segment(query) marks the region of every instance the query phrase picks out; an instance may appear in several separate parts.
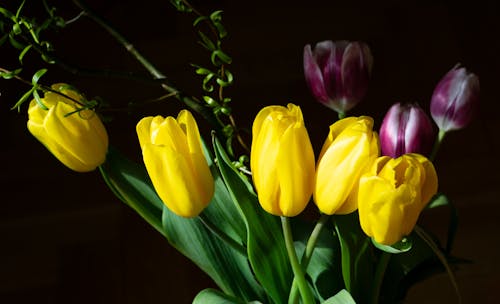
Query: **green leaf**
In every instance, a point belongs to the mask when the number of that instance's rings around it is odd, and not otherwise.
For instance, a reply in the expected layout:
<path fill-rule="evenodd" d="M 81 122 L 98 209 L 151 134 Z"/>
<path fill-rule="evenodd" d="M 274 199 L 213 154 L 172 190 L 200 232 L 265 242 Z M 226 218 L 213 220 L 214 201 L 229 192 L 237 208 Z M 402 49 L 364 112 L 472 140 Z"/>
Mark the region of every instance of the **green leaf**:
<path fill-rule="evenodd" d="M 22 33 L 22 29 L 19 23 L 14 23 L 12 27 L 12 32 L 14 35 L 18 35 Z"/>
<path fill-rule="evenodd" d="M 187 13 L 192 11 L 192 9 L 190 7 L 186 6 L 182 0 L 170 0 L 170 3 L 180 12 L 182 12 Z"/>
<path fill-rule="evenodd" d="M 264 211 L 261 207 L 251 185 L 246 178 L 241 175 L 232 165 L 232 163 L 218 139 L 213 136 L 214 148 L 218 166 L 225 183 L 233 200 L 237 205 L 246 223 L 248 235 L 247 247 L 249 260 L 256 277 L 274 303 L 284 303 L 287 301 L 289 292 L 293 277 L 291 266 L 290 266 L 283 236 L 280 225 L 279 218 L 271 215 Z"/>
<path fill-rule="evenodd" d="M 225 294 L 217 290 L 212 289 L 208 288 L 210 289 L 205 289 L 198 293 L 194 299 L 192 303 L 195 304 L 245 304 L 246 302 L 231 296 Z"/>
<path fill-rule="evenodd" d="M 36 86 L 39 80 L 47 71 L 47 69 L 39 69 L 32 77 L 32 83 L 35 87 Z"/>
<path fill-rule="evenodd" d="M 19 50 L 21 50 L 25 48 L 25 45 L 17 41 L 12 34 L 9 34 L 9 41 L 13 47 Z"/>
<path fill-rule="evenodd" d="M 208 17 L 206 16 L 200 16 L 196 18 L 193 23 L 193 27 L 195 27 L 201 22 L 205 20 L 208 20 Z"/>
<path fill-rule="evenodd" d="M 27 53 L 32 47 L 32 45 L 29 45 L 25 47 L 20 54 L 18 58 L 20 63 L 22 64 L 23 60 L 24 57 Z"/>
<path fill-rule="evenodd" d="M 407 237 L 406 237 L 402 239 L 402 240 L 395 244 L 388 246 L 390 245 L 384 245 L 377 242 L 372 238 L 372 244 L 377 248 L 388 253 L 394 254 L 398 254 L 403 253 L 409 251 L 412 247 L 412 242 L 411 238 Z"/>
<path fill-rule="evenodd" d="M 215 43 L 202 32 L 200 31 L 198 31 L 198 35 L 200 36 L 201 40 L 199 43 L 208 50 L 211 51 L 217 50 L 216 49 Z"/>
<path fill-rule="evenodd" d="M 222 10 L 217 10 L 210 15 L 210 18 L 212 22 L 216 29 L 217 29 L 219 38 L 223 39 L 226 35 L 227 37 L 227 32 L 221 22 L 222 18 Z"/>
<path fill-rule="evenodd" d="M 440 193 L 439 193 L 435 195 L 428 204 L 427 203 L 426 209 L 431 209 L 444 206 L 448 206 L 451 205 L 451 204 L 448 198 L 444 194 Z"/>
<path fill-rule="evenodd" d="M 32 91 L 33 95 L 33 96 L 38 105 L 39 106 L 44 110 L 48 110 L 48 108 L 43 102 L 36 88 Z"/>
<path fill-rule="evenodd" d="M 232 58 L 219 49 L 216 50 L 211 53 L 211 62 L 216 66 L 217 66 L 221 65 L 221 61 L 223 63 L 229 64 L 232 62 Z"/>
<path fill-rule="evenodd" d="M 18 68 L 18 69 L 12 71 L 8 71 L 6 72 L 0 71 L 0 77 L 2 77 L 4 79 L 11 79 L 15 77 L 17 75 L 22 71 L 22 68 Z"/>
<path fill-rule="evenodd" d="M 375 257 L 372 249 L 370 240 L 360 228 L 358 213 L 354 212 L 350 214 L 334 216 L 333 220 L 338 238 L 339 238 L 341 250 L 341 257 L 342 273 L 346 290 L 350 292 L 354 299 L 362 303 L 369 303 L 370 291 L 372 287 L 374 276 L 374 265 Z"/>
<path fill-rule="evenodd" d="M 323 304 L 356 304 L 356 303 L 350 294 L 347 290 L 343 289 L 344 290 L 339 291 L 336 295 L 326 300 Z"/>
<path fill-rule="evenodd" d="M 28 100 L 28 99 L 33 93 L 35 89 L 33 86 L 30 90 L 23 94 L 23 95 L 16 103 L 11 109 L 12 110 L 17 108 L 18 110 L 19 111 L 20 111 L 20 107 L 24 102 Z"/>
<path fill-rule="evenodd" d="M 9 34 L 7 33 L 3 35 L 0 39 L 0 46 L 2 46 L 8 38 Z"/>
<path fill-rule="evenodd" d="M 16 12 L 16 16 L 15 14 L 16 19 L 19 18 L 21 12 L 24 6 L 25 2 L 25 0 L 23 0 Z"/>
<path fill-rule="evenodd" d="M 145 168 L 129 160 L 119 153 L 119 151 L 110 147 L 106 158 L 106 162 L 99 168 L 103 178 L 109 187 L 116 196 L 134 210 L 154 228 L 165 236 L 161 220 L 163 209 L 163 204 L 158 197 L 151 184 Z"/>
<path fill-rule="evenodd" d="M 228 70 L 225 70 L 224 72 L 226 79 L 227 80 L 225 80 L 221 78 L 217 78 L 216 82 L 222 87 L 226 87 L 232 84 L 233 82 L 233 77 L 232 73 Z"/>
<path fill-rule="evenodd" d="M 205 95 L 204 94 L 203 98 L 205 102 L 206 102 L 208 106 L 213 107 L 219 106 L 218 105 L 218 104 L 216 100 L 209 96 Z"/>
<path fill-rule="evenodd" d="M 224 243 L 205 226 L 199 218 L 188 219 L 177 216 L 166 207 L 156 193 L 147 173 L 143 165 L 137 164 L 125 158 L 116 149 L 110 149 L 105 163 L 100 167 L 103 177 L 115 195 L 132 208 L 150 224 L 164 235 L 172 246 L 191 260 L 210 276 L 224 293 L 249 301 L 264 298 L 264 294 L 262 289 L 255 280 L 246 257 Z M 220 228 L 235 239 L 245 238 L 244 224 L 235 209 L 231 207 L 231 201 L 220 178 L 214 176 L 216 180 L 216 193 L 210 204 L 204 211 L 205 217 L 215 223 L 220 224 Z M 236 211 L 236 218 L 231 210 Z"/>
<path fill-rule="evenodd" d="M 214 86 L 210 84 L 210 82 L 215 75 L 213 74 L 209 74 L 205 76 L 202 83 L 202 87 L 204 91 L 208 92 L 212 92 L 214 90 Z"/>
<path fill-rule="evenodd" d="M 13 16 L 14 18 L 14 14 L 13 14 L 9 11 L 6 9 L 2 7 L 0 7 L 0 14 L 4 15 L 7 18 L 12 19 Z"/>

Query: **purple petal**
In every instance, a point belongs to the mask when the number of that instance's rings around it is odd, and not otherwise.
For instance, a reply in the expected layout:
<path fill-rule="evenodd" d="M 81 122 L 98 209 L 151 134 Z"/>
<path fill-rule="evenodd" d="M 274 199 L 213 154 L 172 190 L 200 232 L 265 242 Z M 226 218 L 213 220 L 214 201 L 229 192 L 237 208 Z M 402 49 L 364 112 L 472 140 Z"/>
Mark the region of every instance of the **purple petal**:
<path fill-rule="evenodd" d="M 329 100 L 327 93 L 325 89 L 323 77 L 321 70 L 316 59 L 311 50 L 311 46 L 309 44 L 304 47 L 303 63 L 304 65 L 304 73 L 306 81 L 314 97 L 320 102 L 325 103 Z"/>

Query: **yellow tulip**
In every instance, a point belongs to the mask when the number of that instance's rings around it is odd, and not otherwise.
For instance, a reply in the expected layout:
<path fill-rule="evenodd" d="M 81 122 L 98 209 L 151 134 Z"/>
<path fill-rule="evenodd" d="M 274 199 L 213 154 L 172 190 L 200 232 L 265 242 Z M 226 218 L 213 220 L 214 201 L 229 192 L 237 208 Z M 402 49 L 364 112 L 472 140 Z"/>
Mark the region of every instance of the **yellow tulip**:
<path fill-rule="evenodd" d="M 88 109 L 76 111 L 83 107 L 73 100 L 82 102 L 84 97 L 64 84 L 54 84 L 52 89 L 65 95 L 71 98 L 70 99 L 54 92 L 46 92 L 41 100 L 48 109 L 43 109 L 34 99 L 30 102 L 28 113 L 29 118 L 27 124 L 28 130 L 35 137 L 57 158 L 65 165 L 71 169 L 78 172 L 86 172 L 91 171 L 104 162 L 108 147 L 108 138 L 106 130 L 101 121 L 94 111 Z"/>
<path fill-rule="evenodd" d="M 395 159 L 385 156 L 378 158 L 369 171 L 361 178 L 359 186 L 359 216 L 361 226 L 365 233 L 380 244 L 391 245 L 398 242 L 405 236 L 411 233 L 416 223 L 420 213 L 425 207 L 437 190 L 438 184 L 437 174 L 431 162 L 421 154 L 407 154 Z"/>
<path fill-rule="evenodd" d="M 255 118 L 252 130 L 253 135 L 250 162 L 254 184 L 257 192 L 259 201 L 263 209 L 274 215 L 291 217 L 301 213 L 305 208 L 312 194 L 314 174 L 314 155 L 312 147 L 303 119 L 300 107 L 289 103 L 287 107 L 279 106 L 269 106 L 262 109 Z"/>
<path fill-rule="evenodd" d="M 188 110 L 182 110 L 176 119 L 170 116 L 165 118 L 161 116 L 151 117 L 146 117 L 140 120 L 136 127 L 145 165 L 154 187 L 159 196 L 167 207 L 176 214 L 183 217 L 194 217 L 201 213 L 211 200 L 214 193 L 214 181 L 203 152 L 198 127 L 194 118 Z"/>
<path fill-rule="evenodd" d="M 366 116 L 359 117 L 350 117 L 339 120 L 330 126 L 330 131 L 321 151 L 316 170 L 316 179 L 314 193 L 314 200 L 320 211 L 326 214 L 347 214 L 357 210 L 357 187 L 361 176 L 379 155 L 379 142 L 377 133 L 372 130 L 373 126 L 373 119 Z"/>

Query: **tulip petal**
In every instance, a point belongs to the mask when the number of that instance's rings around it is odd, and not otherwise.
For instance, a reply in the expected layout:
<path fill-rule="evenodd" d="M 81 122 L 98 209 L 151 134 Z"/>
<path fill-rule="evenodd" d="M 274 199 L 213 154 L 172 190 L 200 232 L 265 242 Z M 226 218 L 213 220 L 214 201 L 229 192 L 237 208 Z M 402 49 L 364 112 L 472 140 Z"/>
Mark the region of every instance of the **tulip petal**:
<path fill-rule="evenodd" d="M 152 182 L 158 194 L 167 207 L 173 212 L 182 217 L 192 217 L 198 215 L 208 203 L 202 196 L 200 192 L 195 190 L 196 185 L 194 181 L 192 169 L 184 156 L 168 146 L 159 146 L 150 144 L 146 144 L 143 149 L 143 156 L 145 165 Z"/>
<path fill-rule="evenodd" d="M 75 110 L 72 106 L 64 103 L 58 103 L 50 109 L 44 121 L 43 127 L 47 133 L 45 140 L 45 144 L 53 148 L 52 152 L 66 165 L 77 172 L 84 172 L 93 170 L 99 165 L 104 162 L 107 149 L 107 142 L 104 143 L 100 141 L 98 136 L 92 132 L 91 124 L 100 122 L 97 117 L 93 117 L 89 120 L 83 119 L 76 113 L 67 115 Z"/>
<path fill-rule="evenodd" d="M 151 143 L 151 128 L 153 119 L 152 115 L 148 117 L 144 117 L 137 123 L 136 127 L 136 131 L 141 149 L 147 144 Z"/>
<path fill-rule="evenodd" d="M 350 117 L 341 120 L 333 124 L 330 128 L 330 133 L 323 147 L 317 166 L 316 178 L 314 194 L 314 199 L 318 207 L 323 213 L 330 214 L 345 214 L 353 212 L 357 207 L 356 196 L 358 181 L 361 176 L 368 168 L 378 155 L 379 151 L 378 142 L 378 138 L 373 136 L 372 128 L 373 120 L 368 117 Z"/>
<path fill-rule="evenodd" d="M 323 103 L 327 103 L 329 99 L 327 91 L 325 87 L 325 83 L 323 79 L 323 75 L 320 66 L 318 65 L 317 58 L 313 55 L 310 44 L 304 47 L 304 54 L 303 58 L 304 66 L 304 72 L 306 81 L 314 97 L 319 101 Z"/>
<path fill-rule="evenodd" d="M 277 161 L 277 171 L 280 188 L 279 208 L 282 215 L 290 217 L 298 215 L 305 209 L 313 191 L 314 171 L 314 155 L 310 141 L 307 133 L 301 124 L 297 124 L 297 126 L 292 125 L 282 136 Z"/>

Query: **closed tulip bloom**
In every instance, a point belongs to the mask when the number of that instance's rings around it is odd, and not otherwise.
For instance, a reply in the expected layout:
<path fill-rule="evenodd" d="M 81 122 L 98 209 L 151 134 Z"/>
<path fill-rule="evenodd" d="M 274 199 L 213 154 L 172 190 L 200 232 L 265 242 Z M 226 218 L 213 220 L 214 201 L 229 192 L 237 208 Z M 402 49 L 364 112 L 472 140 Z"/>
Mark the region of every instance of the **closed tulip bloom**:
<path fill-rule="evenodd" d="M 394 159 L 387 156 L 379 157 L 368 172 L 360 180 L 358 196 L 360 224 L 364 232 L 378 243 L 386 245 L 393 245 L 412 232 L 420 214 L 437 190 L 438 184 L 437 174 L 431 162 L 421 154 L 406 154 Z"/>
<path fill-rule="evenodd" d="M 456 66 L 446 74 L 437 85 L 432 96 L 430 109 L 432 117 L 441 131 L 445 132 L 464 128 L 470 122 L 477 112 L 479 105 L 479 91 L 480 89 L 478 77 L 474 74 L 469 72 L 463 67 Z"/>
<path fill-rule="evenodd" d="M 380 131 L 380 142 L 382 155 L 386 155 L 395 158 L 407 153 L 419 153 L 427 156 L 431 151 L 434 139 L 434 132 L 432 122 L 425 112 L 417 104 L 407 104 L 395 103 L 387 113 L 382 123 Z"/>
<path fill-rule="evenodd" d="M 86 172 L 91 171 L 104 162 L 108 147 L 108 137 L 105 128 L 97 114 L 93 111 L 89 109 L 81 110 L 82 106 L 76 102 L 84 102 L 84 97 L 64 84 L 54 84 L 51 89 L 65 95 L 61 95 L 54 92 L 46 92 L 41 100 L 43 104 L 47 109 L 42 108 L 35 100 L 31 101 L 29 106 L 27 127 L 31 134 L 35 137 L 60 161 L 69 168 L 78 172 Z"/>
<path fill-rule="evenodd" d="M 379 140 L 377 134 L 372 130 L 373 126 L 373 121 L 372 117 L 362 116 L 360 117 L 350 117 L 339 120 L 330 126 L 330 131 L 321 151 L 317 165 L 314 194 L 314 200 L 320 211 L 326 214 L 347 214 L 357 210 L 357 187 L 360 178 L 379 155 Z"/>
<path fill-rule="evenodd" d="M 302 113 L 299 107 L 289 103 L 287 107 L 279 106 L 269 106 L 262 109 L 255 118 L 252 130 L 252 142 L 250 162 L 253 180 L 258 196 L 259 201 L 263 209 L 274 215 L 291 217 L 299 214 L 305 209 L 312 193 L 314 178 L 314 155 L 311 142 L 304 124 Z"/>
<path fill-rule="evenodd" d="M 165 118 L 161 116 L 151 117 L 146 117 L 140 120 L 136 127 L 137 134 L 142 151 L 145 166 L 157 193 L 167 207 L 176 214 L 183 217 L 196 217 L 209 204 L 214 193 L 214 181 L 207 162 L 203 153 L 199 131 L 195 119 L 188 110 L 182 110 L 176 119 L 170 116 Z"/>
<path fill-rule="evenodd" d="M 316 44 L 313 50 L 309 44 L 304 47 L 303 59 L 305 78 L 308 85 L 314 97 L 321 103 L 339 113 L 344 114 L 358 103 L 359 103 L 366 93 L 371 72 L 373 60 L 369 47 L 364 42 L 332 41 L 324 41 Z"/>

